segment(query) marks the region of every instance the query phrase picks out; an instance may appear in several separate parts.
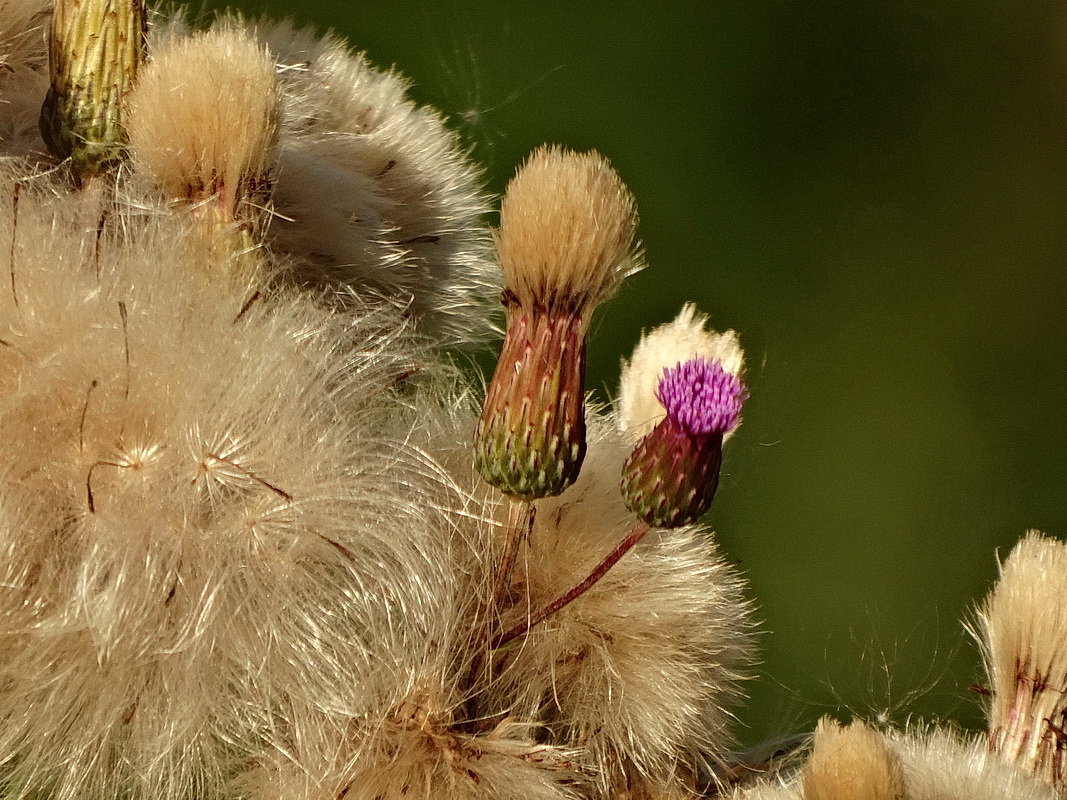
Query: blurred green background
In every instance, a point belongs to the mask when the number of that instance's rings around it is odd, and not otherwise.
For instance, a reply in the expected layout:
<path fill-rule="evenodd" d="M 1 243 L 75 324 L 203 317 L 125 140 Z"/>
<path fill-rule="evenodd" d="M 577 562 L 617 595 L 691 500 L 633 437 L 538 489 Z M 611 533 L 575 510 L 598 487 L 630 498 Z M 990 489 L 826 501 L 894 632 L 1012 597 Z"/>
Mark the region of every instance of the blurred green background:
<path fill-rule="evenodd" d="M 606 395 L 641 330 L 672 318 L 685 300 L 695 300 L 717 326 L 738 328 L 749 355 L 752 397 L 742 432 L 732 442 L 712 519 L 724 552 L 748 575 L 764 626 L 761 664 L 740 717 L 746 742 L 808 728 L 820 714 L 942 718 L 979 726 L 981 699 L 968 685 L 982 682 L 977 656 L 960 623 L 995 576 L 996 561 L 1028 526 L 1067 537 L 1067 369 L 1067 225 L 1067 3 L 949 0 L 819 0 L 771 2 L 450 2 L 378 0 L 238 1 L 244 11 L 287 15 L 337 31 L 381 66 L 396 65 L 414 81 L 413 97 L 441 108 L 471 145 L 496 193 L 528 150 L 546 140 L 601 151 L 611 159 L 638 197 L 649 265 L 601 315 L 590 347 L 591 384 Z"/>

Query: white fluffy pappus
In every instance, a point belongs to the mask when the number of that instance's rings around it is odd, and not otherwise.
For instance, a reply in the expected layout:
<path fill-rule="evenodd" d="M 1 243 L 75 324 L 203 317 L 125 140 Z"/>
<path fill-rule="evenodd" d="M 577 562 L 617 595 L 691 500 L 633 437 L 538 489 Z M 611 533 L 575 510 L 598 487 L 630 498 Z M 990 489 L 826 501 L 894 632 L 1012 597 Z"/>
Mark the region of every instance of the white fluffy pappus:
<path fill-rule="evenodd" d="M 42 178 L 23 185 L 15 218 L 10 176 L 5 175 L 0 205 L 0 273 L 10 277 L 0 297 L 0 434 L 5 442 L 0 512 L 0 653 L 0 776 L 9 798 L 216 797 L 246 765 L 315 735 L 329 719 L 344 719 L 350 731 L 372 728 L 382 711 L 407 691 L 456 594 L 447 551 L 448 487 L 412 447 L 410 413 L 390 388 L 417 355 L 382 310 L 357 316 L 332 314 L 306 298 L 223 291 L 198 279 L 194 265 L 212 256 L 178 218 L 114 219 L 98 237 L 93 199 L 60 194 Z"/>
<path fill-rule="evenodd" d="M 520 716 L 489 711 L 482 702 L 493 679 L 485 669 L 488 630 L 486 621 L 493 571 L 494 514 L 498 503 L 487 496 L 474 475 L 468 446 L 476 414 L 466 391 L 453 395 L 436 386 L 408 397 L 419 421 L 412 431 L 412 442 L 418 442 L 428 468 L 446 470 L 451 477 L 444 479 L 470 488 L 448 498 L 451 525 L 438 531 L 448 548 L 452 594 L 437 593 L 440 603 L 433 631 L 428 632 L 419 660 L 413 658 L 403 680 L 393 676 L 394 691 L 377 705 L 374 719 L 358 727 L 336 714 L 302 727 L 303 737 L 261 759 L 258 766 L 237 779 L 242 793 L 259 800 L 392 800 L 438 797 L 468 800 L 575 800 L 586 797 L 591 775 L 580 750 L 544 740 L 543 727 Z"/>
<path fill-rule="evenodd" d="M 377 292 L 441 341 L 454 344 L 482 338 L 488 331 L 488 299 L 499 291 L 499 277 L 484 216 L 489 207 L 477 173 L 457 139 L 434 110 L 418 106 L 406 96 L 407 84 L 395 71 L 381 72 L 333 37 L 320 37 L 288 24 L 262 21 L 248 25 L 272 51 L 282 91 L 282 115 L 274 203 L 277 215 L 269 231 L 269 244 L 283 256 L 283 273 L 302 286 L 326 288 L 353 287 L 361 293 Z"/>
<path fill-rule="evenodd" d="M 3 0 L 0 4 L 0 155 L 21 157 L 38 158 L 44 156 L 45 148 L 38 129 L 38 119 L 48 86 L 48 59 L 46 38 L 52 5 L 48 0 Z"/>
<path fill-rule="evenodd" d="M 447 798 L 451 800 L 578 800 L 586 795 L 579 790 L 586 782 L 574 752 L 534 741 L 527 726 L 505 721 L 490 731 L 471 734 L 456 727 L 452 708 L 439 706 L 431 693 L 419 691 L 394 707 L 379 723 L 371 745 L 353 746 L 352 730 L 318 726 L 317 738 L 296 743 L 291 761 L 258 770 L 241 778 L 241 794 L 262 800 L 381 800 L 407 800 L 411 798 Z"/>
<path fill-rule="evenodd" d="M 269 196 L 269 173 L 274 163 L 278 120 L 278 95 L 273 61 L 266 49 L 247 32 L 234 28 L 222 28 L 185 37 L 173 36 L 156 38 L 151 60 L 142 67 L 128 104 L 129 155 L 136 175 L 142 173 L 171 199 L 200 203 L 211 200 L 223 206 L 228 217 L 249 216 L 249 209 L 241 207 L 258 195 Z"/>
<path fill-rule="evenodd" d="M 667 413 L 654 394 L 665 370 L 691 358 L 702 357 L 707 360 L 720 362 L 725 371 L 741 377 L 744 369 L 744 355 L 736 333 L 732 330 L 719 333 L 708 329 L 708 317 L 698 312 L 694 304 L 685 304 L 676 319 L 643 334 L 629 361 L 623 360 L 621 369 L 616 418 L 620 429 L 629 441 L 636 441 L 648 434 Z M 734 434 L 735 428 L 724 433 L 724 441 Z"/>
<path fill-rule="evenodd" d="M 508 183 L 500 210 L 500 226 L 495 236 L 505 283 L 523 308 L 532 313 L 538 306 L 570 312 L 585 317 L 613 292 L 620 280 L 640 268 L 641 260 L 634 243 L 637 217 L 635 199 L 607 160 L 595 151 L 579 153 L 557 146 L 543 146 L 533 151 Z"/>
<path fill-rule="evenodd" d="M 989 709 L 989 746 L 1003 757 L 1014 762 L 1065 792 L 1064 729 L 1067 724 L 1067 699 L 1063 693 L 1067 684 L 1067 544 L 1032 530 L 1017 544 L 1001 566 L 999 581 L 979 609 L 973 632 L 982 649 L 992 698 Z"/>
<path fill-rule="evenodd" d="M 813 751 L 800 776 L 803 800 L 906 800 L 902 760 L 881 734 L 857 720 L 844 727 L 826 717 L 819 721 L 814 737 Z"/>
<path fill-rule="evenodd" d="M 738 701 L 741 676 L 751 661 L 753 642 L 751 607 L 743 595 L 744 581 L 719 555 L 706 529 L 694 526 L 651 534 L 623 558 L 592 589 L 499 651 L 485 702 L 489 712 L 510 713 L 545 726 L 547 741 L 585 750 L 588 766 L 598 775 L 597 798 L 663 796 L 688 790 L 710 779 L 711 768 L 724 760 L 730 745 L 730 708 Z M 626 448 L 607 419 L 590 418 L 590 448 L 579 480 L 559 497 L 539 501 L 533 533 L 518 564 L 502 626 L 506 630 L 580 581 L 637 523 L 624 507 L 617 484 Z"/>
<path fill-rule="evenodd" d="M 982 741 L 945 729 L 915 727 L 904 731 L 882 732 L 854 722 L 846 731 L 863 729 L 863 743 L 857 742 L 857 735 L 822 737 L 816 732 L 815 749 L 807 765 L 793 778 L 777 777 L 751 787 L 736 790 L 731 796 L 735 800 L 843 800 L 860 797 L 871 800 L 892 797 L 896 800 L 1055 800 L 1059 795 L 1048 787 L 990 752 Z M 814 782 L 806 781 L 812 762 L 817 762 L 818 779 Z M 857 794 L 857 790 L 864 787 L 880 793 Z M 896 773 L 903 775 L 903 786 L 897 781 Z M 819 755 L 820 746 L 828 751 Z"/>

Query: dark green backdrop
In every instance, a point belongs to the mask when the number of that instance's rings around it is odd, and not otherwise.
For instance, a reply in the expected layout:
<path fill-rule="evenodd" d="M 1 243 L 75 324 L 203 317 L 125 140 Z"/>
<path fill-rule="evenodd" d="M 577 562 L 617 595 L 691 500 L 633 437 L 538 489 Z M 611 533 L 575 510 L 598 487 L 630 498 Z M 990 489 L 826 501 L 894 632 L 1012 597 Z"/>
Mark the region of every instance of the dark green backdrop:
<path fill-rule="evenodd" d="M 764 624 L 763 661 L 742 718 L 746 741 L 805 728 L 822 713 L 941 717 L 978 725 L 981 700 L 967 685 L 981 681 L 976 654 L 959 623 L 995 575 L 996 559 L 1028 526 L 1067 536 L 1066 474 L 1067 238 L 1067 4 L 953 0 L 809 0 L 805 2 L 435 2 L 241 1 L 241 9 L 287 15 L 335 29 L 382 66 L 395 64 L 415 82 L 414 97 L 441 107 L 473 145 L 495 192 L 528 150 L 547 140 L 609 155 L 638 197 L 649 266 L 601 316 L 591 347 L 591 380 L 601 391 L 614 385 L 618 359 L 632 347 L 641 329 L 672 318 L 684 300 L 696 300 L 718 325 L 738 328 L 750 357 L 752 398 L 743 429 L 731 446 L 712 520 L 724 550 L 748 575 Z"/>

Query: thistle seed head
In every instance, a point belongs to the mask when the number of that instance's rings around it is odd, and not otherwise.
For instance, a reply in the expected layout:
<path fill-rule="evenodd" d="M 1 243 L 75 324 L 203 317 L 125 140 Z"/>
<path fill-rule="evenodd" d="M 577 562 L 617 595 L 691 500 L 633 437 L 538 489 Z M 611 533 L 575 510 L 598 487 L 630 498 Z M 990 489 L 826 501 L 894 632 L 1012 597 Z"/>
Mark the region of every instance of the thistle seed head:
<path fill-rule="evenodd" d="M 813 752 L 801 775 L 802 800 L 908 800 L 901 757 L 891 748 L 885 737 L 858 720 L 845 727 L 825 718 L 819 722 L 815 735 Z"/>
<path fill-rule="evenodd" d="M 215 200 L 231 220 L 248 211 L 242 207 L 268 186 L 278 126 L 278 97 L 273 62 L 268 52 L 249 33 L 223 29 L 206 32 L 162 46 L 143 70 L 130 100 L 129 131 L 131 158 L 135 166 L 172 199 L 199 202 Z"/>
<path fill-rule="evenodd" d="M 1064 792 L 1066 766 L 1061 753 L 1067 722 L 1067 599 L 1067 544 L 1032 531 L 1018 543 L 1002 566 L 999 581 L 978 612 L 977 636 L 983 648 L 992 700 L 989 712 L 989 748 Z"/>
<path fill-rule="evenodd" d="M 586 451 L 584 397 L 585 333 L 591 312 L 634 264 L 633 240 L 636 215 L 632 196 L 605 160 L 596 153 L 578 154 L 560 148 L 541 147 L 532 154 L 507 187 L 501 210 L 501 226 L 496 239 L 506 287 L 502 300 L 509 311 L 506 336 L 476 432 L 476 464 L 485 480 L 509 495 L 527 500 L 558 495 L 576 480 Z"/>
<path fill-rule="evenodd" d="M 542 146 L 533 152 L 508 185 L 501 207 L 499 228 L 496 237 L 505 284 L 525 309 L 539 307 L 572 311 L 584 317 L 613 291 L 621 278 L 637 269 L 640 261 L 633 246 L 637 216 L 633 197 L 609 163 L 595 151 L 581 154 L 554 146 Z"/>

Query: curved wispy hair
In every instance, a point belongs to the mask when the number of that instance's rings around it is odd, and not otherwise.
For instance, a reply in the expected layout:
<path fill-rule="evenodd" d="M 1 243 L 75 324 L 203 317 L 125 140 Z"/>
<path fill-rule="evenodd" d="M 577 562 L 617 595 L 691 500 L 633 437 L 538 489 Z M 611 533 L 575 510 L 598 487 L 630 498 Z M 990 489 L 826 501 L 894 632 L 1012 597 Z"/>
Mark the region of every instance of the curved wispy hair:
<path fill-rule="evenodd" d="M 869 733 L 864 747 L 857 747 L 853 738 L 838 736 L 823 740 L 823 748 L 844 748 L 845 752 L 829 752 L 821 754 L 820 781 L 814 786 L 804 781 L 808 766 L 793 778 L 776 778 L 748 788 L 736 790 L 731 796 L 735 800 L 810 800 L 893 797 L 902 800 L 1055 800 L 1059 794 L 988 750 L 983 741 L 946 729 L 914 727 L 905 731 L 882 732 L 861 725 Z M 873 785 L 897 794 L 856 794 L 857 788 Z M 903 776 L 903 785 L 877 776 L 886 776 L 888 763 L 890 774 L 898 769 Z M 812 762 L 821 746 L 817 735 Z M 877 775 L 855 773 L 856 769 L 874 771 Z"/>
<path fill-rule="evenodd" d="M 707 531 L 697 526 L 651 534 L 621 560 L 592 589 L 497 653 L 493 685 L 487 688 L 489 706 L 544 724 L 550 741 L 585 749 L 590 766 L 598 773 L 599 798 L 626 792 L 660 794 L 707 780 L 712 767 L 722 761 L 731 742 L 729 709 L 738 701 L 740 675 L 750 661 L 753 639 L 750 605 L 743 598 L 743 581 L 718 553 Z M 516 568 L 511 607 L 504 612 L 502 624 L 505 630 L 578 583 L 637 523 L 624 506 L 617 486 L 626 448 L 608 419 L 592 417 L 589 453 L 577 483 L 558 497 L 540 500 L 528 549 Z"/>
<path fill-rule="evenodd" d="M 44 155 L 44 145 L 38 129 L 38 120 L 49 82 L 47 73 L 48 57 L 46 40 L 52 5 L 48 0 L 4 0 L 0 5 L 0 155 L 38 158 Z"/>
<path fill-rule="evenodd" d="M 355 287 L 361 293 L 374 292 L 392 303 L 423 330 L 451 345 L 482 339 L 488 331 L 489 298 L 499 291 L 499 275 L 483 216 L 488 212 L 488 199 L 479 186 L 479 175 L 456 138 L 433 109 L 418 106 L 406 96 L 407 82 L 394 71 L 379 71 L 332 36 L 321 37 L 287 23 L 260 21 L 248 24 L 275 56 L 282 93 L 282 116 L 274 200 L 276 216 L 269 233 L 269 245 L 283 255 L 284 274 L 300 286 L 328 288 Z M 338 302 L 351 295 L 339 292 Z"/>
<path fill-rule="evenodd" d="M 194 265 L 213 256 L 178 217 L 124 217 L 97 228 L 100 210 L 91 197 L 62 196 L 42 178 L 24 185 L 13 216 L 12 176 L 5 175 L 0 203 L 0 273 L 10 278 L 0 297 L 0 434 L 5 440 L 5 482 L 0 493 L 0 560 L 5 564 L 0 609 L 0 777 L 10 798 L 215 797 L 237 770 L 266 749 L 304 740 L 334 714 L 366 729 L 384 700 L 406 691 L 456 593 L 447 555 L 447 485 L 412 448 L 410 412 L 392 388 L 418 357 L 386 309 L 352 315 L 333 314 L 306 297 L 223 290 L 198 278 Z"/>

